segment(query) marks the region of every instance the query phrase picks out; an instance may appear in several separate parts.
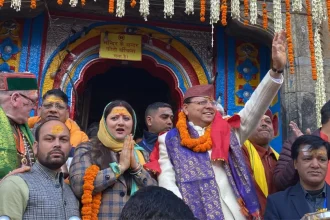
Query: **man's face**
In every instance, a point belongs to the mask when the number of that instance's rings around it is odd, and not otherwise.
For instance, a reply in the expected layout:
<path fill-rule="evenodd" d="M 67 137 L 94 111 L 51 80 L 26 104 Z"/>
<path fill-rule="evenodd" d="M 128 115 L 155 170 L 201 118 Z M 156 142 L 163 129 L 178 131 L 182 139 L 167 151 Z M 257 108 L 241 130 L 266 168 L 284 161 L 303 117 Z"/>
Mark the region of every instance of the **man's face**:
<path fill-rule="evenodd" d="M 37 105 L 38 98 L 38 94 L 36 90 L 31 90 L 33 91 L 27 91 L 15 92 L 11 94 L 11 99 L 14 109 L 14 113 L 15 115 L 10 116 L 16 123 L 21 124 L 27 123 L 29 117 L 32 109 L 36 109 Z"/>
<path fill-rule="evenodd" d="M 158 134 L 162 132 L 165 132 L 170 130 L 173 126 L 173 112 L 171 108 L 165 107 L 164 108 L 160 108 L 149 116 L 147 116 L 146 121 L 147 121 L 148 129 L 150 132 Z"/>
<path fill-rule="evenodd" d="M 300 149 L 297 159 L 294 162 L 295 169 L 297 170 L 300 178 L 300 181 L 304 183 L 304 185 L 311 187 L 313 187 L 318 186 L 324 182 L 327 173 L 328 165 L 328 160 L 327 151 L 325 147 L 322 147 L 318 149 L 314 150 L 309 150 L 310 145 L 301 145 L 299 149 Z"/>
<path fill-rule="evenodd" d="M 71 149 L 70 140 L 70 134 L 68 129 L 65 124 L 59 121 L 53 121 L 55 120 L 47 122 L 41 128 L 39 134 L 39 141 L 34 143 L 34 151 L 39 162 L 46 167 L 52 170 L 56 170 L 60 168 L 66 161 L 68 157 L 69 153 Z"/>
<path fill-rule="evenodd" d="M 213 100 L 207 97 L 195 97 L 191 98 L 190 103 L 184 103 L 183 108 L 184 113 L 187 115 L 189 121 L 193 122 L 193 124 L 201 127 L 205 127 L 211 124 L 215 116 L 216 108 L 216 102 Z"/>
<path fill-rule="evenodd" d="M 51 118 L 55 118 L 63 122 L 64 122 L 68 119 L 69 113 L 67 104 L 59 97 L 52 95 L 46 97 L 40 109 L 40 116 L 42 120 L 48 119 Z"/>
<path fill-rule="evenodd" d="M 272 140 L 274 137 L 274 130 L 271 118 L 269 116 L 265 115 L 263 115 L 263 116 L 259 122 L 259 123 L 257 127 L 251 135 L 250 134 L 249 140 L 254 143 L 260 146 L 264 146 L 269 144 Z"/>

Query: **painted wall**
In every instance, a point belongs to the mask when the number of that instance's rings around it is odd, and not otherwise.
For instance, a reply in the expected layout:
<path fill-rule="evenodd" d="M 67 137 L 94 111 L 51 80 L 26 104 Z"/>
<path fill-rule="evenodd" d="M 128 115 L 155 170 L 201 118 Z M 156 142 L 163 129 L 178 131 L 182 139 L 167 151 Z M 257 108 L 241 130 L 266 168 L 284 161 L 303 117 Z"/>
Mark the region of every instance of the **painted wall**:
<path fill-rule="evenodd" d="M 270 68 L 271 56 L 270 50 L 266 46 L 244 42 L 234 38 L 225 35 L 223 28 L 219 27 L 217 30 L 217 49 L 218 53 L 217 60 L 217 68 L 218 76 L 216 82 L 216 95 L 221 97 L 222 104 L 227 112 L 228 115 L 232 115 L 239 112 L 242 109 L 254 90 Z M 281 122 L 282 120 L 280 112 L 281 108 L 280 103 L 280 93 L 278 93 L 270 107 L 272 113 L 277 115 L 279 123 L 278 134 L 271 143 L 271 145 L 276 151 L 280 152 L 282 147 L 282 127 Z"/>

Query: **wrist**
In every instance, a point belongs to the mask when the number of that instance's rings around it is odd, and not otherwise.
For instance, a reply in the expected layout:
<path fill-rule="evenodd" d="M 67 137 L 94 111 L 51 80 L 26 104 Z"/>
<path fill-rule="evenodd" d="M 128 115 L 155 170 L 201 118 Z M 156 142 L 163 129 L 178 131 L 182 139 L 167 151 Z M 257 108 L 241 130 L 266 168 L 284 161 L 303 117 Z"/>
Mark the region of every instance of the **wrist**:
<path fill-rule="evenodd" d="M 278 68 L 274 66 L 271 67 L 273 68 L 271 68 L 274 73 L 281 74 L 284 72 L 284 68 Z"/>
<path fill-rule="evenodd" d="M 138 163 L 135 165 L 137 166 L 131 167 L 131 172 L 137 172 L 141 167 L 141 165 L 142 164 Z"/>

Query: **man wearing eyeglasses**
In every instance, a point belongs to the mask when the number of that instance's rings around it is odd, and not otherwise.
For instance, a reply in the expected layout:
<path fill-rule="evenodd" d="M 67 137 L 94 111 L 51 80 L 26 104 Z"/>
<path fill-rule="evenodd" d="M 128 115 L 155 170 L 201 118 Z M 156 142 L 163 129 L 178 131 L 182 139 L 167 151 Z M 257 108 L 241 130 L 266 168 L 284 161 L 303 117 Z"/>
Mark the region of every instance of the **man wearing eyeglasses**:
<path fill-rule="evenodd" d="M 14 173 L 27 171 L 31 165 L 36 161 L 33 152 L 32 147 L 34 140 L 33 136 L 27 124 L 28 118 L 32 109 L 36 109 L 38 97 L 38 88 L 37 81 L 33 73 L 0 73 L 0 180 L 5 177 L 9 173 Z"/>
<path fill-rule="evenodd" d="M 81 143 L 89 140 L 87 135 L 82 131 L 80 129 L 76 122 L 70 119 L 69 116 L 68 98 L 66 94 L 62 90 L 58 89 L 53 89 L 48 91 L 43 95 L 42 100 L 42 104 L 39 108 L 38 112 L 40 116 L 37 116 L 29 118 L 28 123 L 29 126 L 32 130 L 34 134 L 34 132 L 38 126 L 40 124 L 44 121 L 50 119 L 55 119 L 59 120 L 65 124 L 69 129 L 70 133 L 70 143 L 74 148 Z M 73 147 L 68 158 L 73 156 L 74 149 Z M 70 159 L 69 158 L 68 166 L 69 166 Z M 68 171 L 62 170 L 66 173 Z"/>
<path fill-rule="evenodd" d="M 251 176 L 245 162 L 241 147 L 244 142 L 254 130 L 276 95 L 283 82 L 282 72 L 286 64 L 286 32 L 276 33 L 273 42 L 272 53 L 273 67 L 266 75 L 238 115 L 233 117 L 236 121 L 232 119 L 224 120 L 216 108 L 217 104 L 214 100 L 214 85 L 199 85 L 189 88 L 184 95 L 182 109 L 179 115 L 176 127 L 159 137 L 159 163 L 161 172 L 158 176 L 158 181 L 160 186 L 172 191 L 188 205 L 197 219 L 230 219 L 241 220 L 254 217 L 260 217 L 260 207 Z"/>

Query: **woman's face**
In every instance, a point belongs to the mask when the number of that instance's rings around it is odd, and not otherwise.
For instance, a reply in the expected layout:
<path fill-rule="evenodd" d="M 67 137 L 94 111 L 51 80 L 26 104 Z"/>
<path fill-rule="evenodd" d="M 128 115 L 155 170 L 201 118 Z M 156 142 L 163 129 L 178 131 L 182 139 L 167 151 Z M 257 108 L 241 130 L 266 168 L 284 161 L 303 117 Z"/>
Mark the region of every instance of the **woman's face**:
<path fill-rule="evenodd" d="M 109 131 L 114 138 L 118 141 L 124 141 L 125 137 L 130 134 L 131 134 L 133 125 L 133 120 L 131 115 L 127 110 L 125 107 L 119 106 L 118 107 L 114 107 L 108 115 L 106 119 L 106 123 Z"/>

